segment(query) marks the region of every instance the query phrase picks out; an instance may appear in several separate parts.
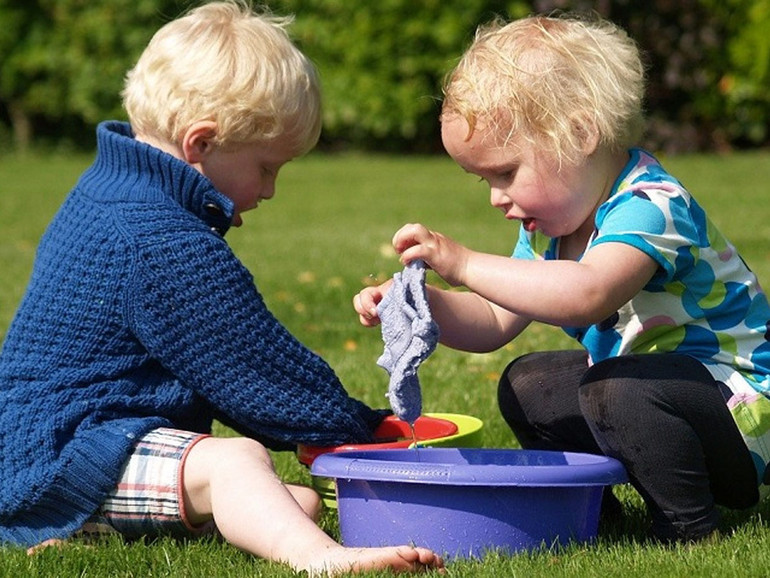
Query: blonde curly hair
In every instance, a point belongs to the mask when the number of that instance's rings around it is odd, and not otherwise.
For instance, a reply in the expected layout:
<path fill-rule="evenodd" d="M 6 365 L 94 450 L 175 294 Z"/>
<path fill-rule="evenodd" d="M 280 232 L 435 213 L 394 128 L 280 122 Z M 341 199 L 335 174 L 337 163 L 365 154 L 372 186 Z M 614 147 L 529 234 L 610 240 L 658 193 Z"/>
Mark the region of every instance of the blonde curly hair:
<path fill-rule="evenodd" d="M 643 127 L 643 102 L 645 71 L 637 45 L 621 28 L 602 18 L 566 14 L 557 16 L 533 16 L 507 23 L 496 21 L 479 28 L 473 42 L 445 81 L 442 120 L 460 115 L 470 126 L 469 138 L 475 129 L 481 126 L 502 146 L 525 142 L 560 162 L 579 163 L 584 156 L 584 146 L 591 135 L 598 137 L 598 143 L 618 151 L 633 145 L 641 138 Z"/>
<path fill-rule="evenodd" d="M 133 68 L 127 75 L 123 94 L 123 103 L 135 133 L 157 138 L 176 145 L 184 133 L 195 121 L 210 120 L 217 123 L 216 144 L 223 146 L 259 142 L 268 143 L 278 138 L 286 139 L 298 157 L 316 145 L 321 129 L 321 101 L 319 81 L 315 67 L 292 43 L 286 31 L 292 19 L 274 16 L 267 12 L 255 13 L 249 5 L 239 0 L 205 4 L 166 24 L 154 36 Z"/>

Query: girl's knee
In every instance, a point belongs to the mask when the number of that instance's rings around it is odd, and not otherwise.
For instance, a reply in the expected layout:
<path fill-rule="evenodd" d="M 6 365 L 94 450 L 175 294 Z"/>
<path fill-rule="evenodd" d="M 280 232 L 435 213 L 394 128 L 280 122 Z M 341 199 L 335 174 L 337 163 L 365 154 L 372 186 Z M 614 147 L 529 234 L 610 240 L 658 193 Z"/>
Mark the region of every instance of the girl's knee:
<path fill-rule="evenodd" d="M 575 350 L 535 352 L 523 355 L 513 360 L 504 370 L 498 384 L 498 406 L 505 412 L 506 408 L 525 407 L 533 404 L 538 406 L 545 395 L 574 395 L 581 377 L 587 367 L 586 352 Z"/>
<path fill-rule="evenodd" d="M 629 387 L 627 382 L 609 379 L 592 379 L 590 369 L 583 383 L 580 385 L 578 399 L 581 412 L 590 425 L 595 425 L 601 430 L 611 429 L 626 418 L 629 409 L 633 408 L 637 411 L 642 411 L 640 400 L 645 396 L 640 388 Z"/>
<path fill-rule="evenodd" d="M 611 412 L 614 408 L 625 409 L 643 404 L 645 399 L 650 398 L 656 384 L 652 381 L 646 378 L 644 365 L 640 364 L 638 356 L 623 356 L 604 360 L 594 365 L 585 372 L 579 388 L 579 396 L 581 407 L 584 411 L 593 409 L 600 410 L 604 413 Z"/>
<path fill-rule="evenodd" d="M 498 402 L 498 406 L 503 416 L 512 428 L 520 421 L 525 421 L 523 417 L 524 411 L 521 405 L 521 389 L 525 387 L 525 382 L 519 379 L 521 364 L 521 360 L 527 356 L 525 355 L 510 362 L 503 372 L 499 380 L 497 396 Z"/>
<path fill-rule="evenodd" d="M 522 376 L 529 376 L 533 371 L 537 371 L 543 363 L 547 363 L 547 353 L 543 352 L 532 352 L 520 356 L 512 360 L 506 367 L 502 374 L 501 381 L 508 383 L 517 383 Z"/>
<path fill-rule="evenodd" d="M 524 394 L 533 387 L 537 387 L 539 382 L 537 378 L 533 379 L 533 376 L 541 371 L 542 364 L 547 363 L 545 354 L 537 352 L 523 355 L 511 361 L 503 371 L 498 383 L 498 400 L 501 407 L 505 407 L 512 403 L 518 398 L 517 393 Z"/>

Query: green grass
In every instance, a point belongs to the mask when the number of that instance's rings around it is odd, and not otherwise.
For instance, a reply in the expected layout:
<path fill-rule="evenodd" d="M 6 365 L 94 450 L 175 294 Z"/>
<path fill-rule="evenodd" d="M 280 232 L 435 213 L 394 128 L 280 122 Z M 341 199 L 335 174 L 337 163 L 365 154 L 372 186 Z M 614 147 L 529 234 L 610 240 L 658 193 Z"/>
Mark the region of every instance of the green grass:
<path fill-rule="evenodd" d="M 446 158 L 312 155 L 288 165 L 281 174 L 276 198 L 245 217 L 245 226 L 228 234 L 231 245 L 255 276 L 258 285 L 271 309 L 300 339 L 330 362 L 350 392 L 375 407 L 386 407 L 387 374 L 374 364 L 382 349 L 379 331 L 359 327 L 351 306 L 351 298 L 364 284 L 387 278 L 401 268 L 388 243 L 394 231 L 405 222 L 423 222 L 476 249 L 507 254 L 514 244 L 517 231 L 489 206 L 487 190 Z M 491 555 L 483 560 L 455 562 L 448 569 L 449 576 L 608 576 L 766 576 L 770 565 L 770 508 L 766 505 L 747 512 L 725 512 L 721 541 L 665 549 L 646 540 L 647 517 L 639 496 L 627 485 L 615 489 L 623 502 L 627 518 L 620 527 L 602 529 L 596 544 L 508 557 Z M 135 576 L 292 576 L 288 568 L 246 556 L 226 544 L 209 541 L 181 544 L 166 540 L 128 545 L 112 538 L 92 547 L 79 542 L 29 558 L 21 549 L 0 549 L 0 578 L 28 576 L 70 577 Z M 12 157 L 0 158 L 0 336 L 4 335 L 25 288 L 38 239 L 68 190 L 91 160 L 88 156 Z M 770 224 L 767 207 L 770 160 L 769 153 L 745 153 L 728 156 L 693 156 L 665 159 L 665 163 L 692 191 L 716 223 L 735 244 L 765 284 L 770 283 Z M 538 325 L 503 350 L 485 355 L 470 355 L 439 348 L 420 369 L 425 411 L 470 413 L 484 420 L 483 443 L 493 447 L 517 447 L 496 406 L 496 383 L 500 371 L 512 357 L 530 351 L 574 346 L 559 330 Z M 291 454 L 275 454 L 278 471 L 287 479 L 308 483 L 309 475 Z M 338 530 L 334 511 L 326 514 L 321 525 L 336 538 Z M 229 436 L 232 432 L 218 427 L 217 432 Z"/>

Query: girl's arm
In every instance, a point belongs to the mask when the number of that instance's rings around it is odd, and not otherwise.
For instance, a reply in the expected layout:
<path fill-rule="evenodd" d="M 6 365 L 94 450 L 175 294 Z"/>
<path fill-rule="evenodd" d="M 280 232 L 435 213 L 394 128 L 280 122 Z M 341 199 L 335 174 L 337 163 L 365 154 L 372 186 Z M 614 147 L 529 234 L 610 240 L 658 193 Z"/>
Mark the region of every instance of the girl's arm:
<path fill-rule="evenodd" d="M 640 291 L 650 281 L 658 266 L 653 259 L 641 251 L 627 244 L 609 242 L 592 247 L 580 261 L 560 260 L 551 261 L 514 259 L 474 252 L 468 256 L 466 268 L 459 279 L 462 285 L 505 310 L 539 321 L 557 326 L 580 327 L 600 322 L 614 313 Z"/>
<path fill-rule="evenodd" d="M 473 352 L 488 352 L 498 349 L 516 337 L 529 324 L 529 319 L 506 310 L 492 303 L 475 293 L 443 290 L 426 284 L 426 291 L 433 319 L 440 326 L 440 343 L 455 349 Z M 381 323 L 376 308 L 392 284 L 390 280 L 379 286 L 365 288 L 354 297 L 353 304 L 363 326 L 373 327 Z"/>
<path fill-rule="evenodd" d="M 519 334 L 532 319 L 559 326 L 581 327 L 599 322 L 610 316 L 642 289 L 653 276 L 658 266 L 652 258 L 638 249 L 623 243 L 609 242 L 597 245 L 588 250 L 579 261 L 563 260 L 548 261 L 516 259 L 473 251 L 421 225 L 406 225 L 394 235 L 394 245 L 404 264 L 422 258 L 434 271 L 451 285 L 468 287 L 470 294 L 431 291 L 431 307 L 448 344 L 471 350 L 486 350 L 492 343 L 498 346 Z"/>
<path fill-rule="evenodd" d="M 433 317 L 440 329 L 440 340 L 442 344 L 455 349 L 479 353 L 489 352 L 500 348 L 518 336 L 530 324 L 530 319 L 524 316 L 515 314 L 489 301 L 476 293 L 466 291 L 462 292 L 443 290 L 427 285 L 428 298 Z"/>

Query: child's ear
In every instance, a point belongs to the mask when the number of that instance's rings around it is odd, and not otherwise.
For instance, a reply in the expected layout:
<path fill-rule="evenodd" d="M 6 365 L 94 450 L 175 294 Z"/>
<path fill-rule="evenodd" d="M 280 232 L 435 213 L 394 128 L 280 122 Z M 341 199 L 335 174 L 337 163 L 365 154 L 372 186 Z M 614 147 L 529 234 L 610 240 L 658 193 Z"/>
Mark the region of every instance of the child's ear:
<path fill-rule="evenodd" d="M 217 124 L 213 121 L 197 121 L 190 126 L 185 132 L 180 143 L 184 159 L 188 164 L 196 164 L 202 162 L 209 152 L 215 148 L 215 138 L 217 134 Z"/>
<path fill-rule="evenodd" d="M 571 120 L 572 129 L 573 133 L 577 138 L 580 145 L 580 151 L 584 157 L 588 157 L 596 151 L 599 145 L 600 137 L 598 128 L 594 120 L 583 115 L 575 115 Z"/>

